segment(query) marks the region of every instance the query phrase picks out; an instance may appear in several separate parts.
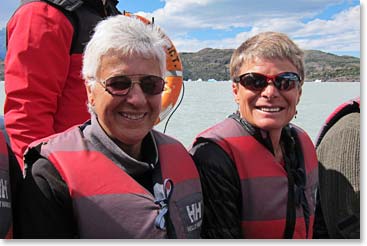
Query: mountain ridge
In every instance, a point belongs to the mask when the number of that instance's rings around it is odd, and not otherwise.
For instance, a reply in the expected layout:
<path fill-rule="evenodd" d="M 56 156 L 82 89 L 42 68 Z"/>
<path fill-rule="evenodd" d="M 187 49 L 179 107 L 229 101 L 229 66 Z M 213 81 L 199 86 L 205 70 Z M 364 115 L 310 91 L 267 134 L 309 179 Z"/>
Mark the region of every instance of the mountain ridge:
<path fill-rule="evenodd" d="M 331 81 L 336 82 L 360 82 L 360 59 L 352 56 L 341 56 L 316 50 L 305 50 L 305 81 L 320 81 L 327 82 Z M 206 48 L 196 52 L 181 52 L 180 56 L 184 70 L 183 75 L 184 80 L 205 80 L 213 79 L 218 81 L 229 80 L 229 62 L 234 49 L 220 49 Z M 3 60 L 0 60 L 0 81 L 4 80 L 4 64 Z"/>
<path fill-rule="evenodd" d="M 305 66 L 305 81 L 313 81 L 317 80 L 339 82 L 353 82 L 360 81 L 360 59 L 352 56 L 341 56 L 316 50 L 304 50 L 305 54 L 304 58 Z M 206 48 L 196 52 L 182 52 L 180 55 L 184 69 L 184 80 L 196 80 L 200 79 L 205 80 L 213 79 L 218 80 L 229 80 L 229 62 L 234 49 L 218 49 Z"/>

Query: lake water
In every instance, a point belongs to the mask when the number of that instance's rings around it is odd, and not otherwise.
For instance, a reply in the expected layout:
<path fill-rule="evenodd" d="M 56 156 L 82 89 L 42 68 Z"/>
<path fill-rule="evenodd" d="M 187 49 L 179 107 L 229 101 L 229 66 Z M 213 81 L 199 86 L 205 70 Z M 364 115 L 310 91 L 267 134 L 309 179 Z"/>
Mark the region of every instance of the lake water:
<path fill-rule="evenodd" d="M 188 148 L 196 135 L 203 130 L 222 120 L 237 109 L 231 90 L 231 83 L 227 81 L 223 82 L 204 82 L 184 82 L 185 91 L 183 101 L 179 107 L 169 120 L 166 130 L 166 134 L 170 135 L 181 141 Z M 304 129 L 310 135 L 311 139 L 315 142 L 317 134 L 326 118 L 337 106 L 346 101 L 360 95 L 360 83 L 355 83 L 328 82 L 324 83 L 304 83 L 301 100 L 297 108 L 298 112 L 297 117 L 292 122 Z M 4 91 L 4 83 L 0 81 L 0 114 L 3 115 Z M 155 127 L 162 132 L 168 117 Z"/>
<path fill-rule="evenodd" d="M 233 99 L 230 82 L 185 82 L 185 91 L 184 98 L 180 106 L 170 119 L 166 129 L 166 134 L 170 135 L 177 138 L 187 147 L 191 144 L 195 136 L 203 130 L 222 120 L 237 109 L 237 107 Z M 297 107 L 297 118 L 292 120 L 292 123 L 296 124 L 306 131 L 314 142 L 320 129 L 327 117 L 337 106 L 346 101 L 360 95 L 360 83 L 355 83 L 328 82 L 326 83 L 304 83 L 303 90 L 300 102 Z M 156 128 L 163 131 L 165 122 L 168 116 L 164 121 L 158 124 Z"/>

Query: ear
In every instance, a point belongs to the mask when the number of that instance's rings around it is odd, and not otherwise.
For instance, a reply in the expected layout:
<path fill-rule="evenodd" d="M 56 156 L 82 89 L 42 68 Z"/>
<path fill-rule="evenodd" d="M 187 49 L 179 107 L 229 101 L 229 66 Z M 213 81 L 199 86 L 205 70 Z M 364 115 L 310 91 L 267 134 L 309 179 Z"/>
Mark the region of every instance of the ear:
<path fill-rule="evenodd" d="M 95 100 L 94 97 L 93 89 L 91 87 L 93 86 L 91 86 L 86 83 L 85 86 L 86 86 L 86 90 L 89 104 L 93 106 L 94 106 L 95 102 L 93 101 Z"/>
<path fill-rule="evenodd" d="M 302 94 L 302 86 L 299 90 L 299 91 L 298 99 L 296 104 L 297 106 L 299 102 Z"/>
<path fill-rule="evenodd" d="M 238 83 L 232 83 L 232 90 L 234 97 L 234 99 L 237 104 L 239 104 L 239 94 L 238 96 L 239 92 L 239 87 Z"/>

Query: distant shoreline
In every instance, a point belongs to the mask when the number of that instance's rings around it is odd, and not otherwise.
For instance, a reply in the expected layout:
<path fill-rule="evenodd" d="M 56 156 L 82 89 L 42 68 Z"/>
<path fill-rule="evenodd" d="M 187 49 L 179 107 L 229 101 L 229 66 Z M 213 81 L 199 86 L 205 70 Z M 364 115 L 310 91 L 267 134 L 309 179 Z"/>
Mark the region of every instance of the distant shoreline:
<path fill-rule="evenodd" d="M 349 56 L 340 56 L 316 50 L 305 50 L 304 60 L 305 80 L 308 82 L 315 82 L 319 81 L 324 82 L 360 82 L 360 58 Z M 229 49 L 217 49 L 207 48 L 196 52 L 184 52 L 180 53 L 180 58 L 182 62 L 183 70 L 183 79 L 187 81 L 190 80 L 195 81 L 200 79 L 204 81 L 212 80 L 219 81 L 225 81 L 229 80 L 229 66 L 230 60 L 233 50 Z M 0 80 L 4 80 L 4 61 L 0 61 Z"/>

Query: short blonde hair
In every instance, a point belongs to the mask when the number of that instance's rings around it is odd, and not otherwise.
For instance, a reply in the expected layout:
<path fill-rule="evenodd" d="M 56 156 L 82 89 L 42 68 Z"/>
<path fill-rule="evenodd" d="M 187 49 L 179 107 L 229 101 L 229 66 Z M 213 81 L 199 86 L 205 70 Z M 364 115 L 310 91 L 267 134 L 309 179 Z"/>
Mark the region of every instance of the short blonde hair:
<path fill-rule="evenodd" d="M 232 55 L 230 63 L 230 75 L 232 79 L 240 75 L 239 72 L 240 68 L 245 64 L 253 61 L 257 58 L 264 59 L 274 59 L 287 60 L 293 64 L 296 68 L 301 79 L 301 84 L 303 84 L 305 75 L 304 68 L 304 52 L 286 35 L 282 33 L 276 32 L 262 32 L 248 39 L 244 42 L 236 49 Z"/>

